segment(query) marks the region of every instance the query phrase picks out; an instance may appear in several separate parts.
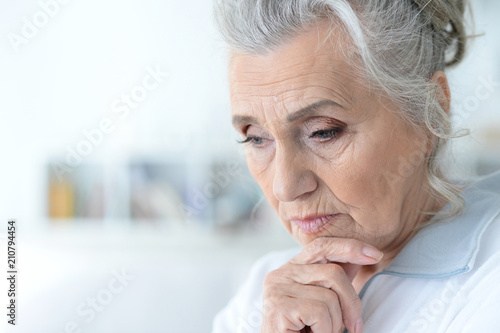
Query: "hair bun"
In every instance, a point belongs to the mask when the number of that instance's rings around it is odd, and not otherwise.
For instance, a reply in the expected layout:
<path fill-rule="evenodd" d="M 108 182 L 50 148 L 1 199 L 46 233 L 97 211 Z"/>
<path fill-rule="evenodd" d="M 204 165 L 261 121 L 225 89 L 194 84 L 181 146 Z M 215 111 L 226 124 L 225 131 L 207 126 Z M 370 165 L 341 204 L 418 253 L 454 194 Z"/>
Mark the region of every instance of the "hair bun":
<path fill-rule="evenodd" d="M 425 13 L 429 16 L 433 26 L 437 31 L 446 33 L 448 45 L 453 46 L 453 54 L 450 60 L 445 64 L 448 66 L 452 66 L 459 63 L 463 59 L 465 54 L 466 38 L 464 20 L 465 4 L 465 0 L 413 0 L 421 9 Z"/>

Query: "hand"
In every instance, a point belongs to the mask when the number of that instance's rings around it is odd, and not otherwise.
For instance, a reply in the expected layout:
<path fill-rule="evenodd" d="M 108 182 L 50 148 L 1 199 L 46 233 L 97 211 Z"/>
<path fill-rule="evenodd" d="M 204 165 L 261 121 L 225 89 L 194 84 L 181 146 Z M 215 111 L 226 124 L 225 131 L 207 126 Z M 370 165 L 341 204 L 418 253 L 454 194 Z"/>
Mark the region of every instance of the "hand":
<path fill-rule="evenodd" d="M 352 284 L 353 280 L 362 265 L 373 265 L 380 261 L 384 254 L 375 248 L 358 240 L 332 237 L 319 237 L 306 245 L 300 253 L 286 264 L 268 274 L 264 280 L 263 291 L 263 310 L 264 314 L 261 333 L 290 333 L 294 332 L 333 333 L 342 332 L 344 326 L 351 332 L 358 333 L 362 332 L 361 309 L 361 302 Z"/>

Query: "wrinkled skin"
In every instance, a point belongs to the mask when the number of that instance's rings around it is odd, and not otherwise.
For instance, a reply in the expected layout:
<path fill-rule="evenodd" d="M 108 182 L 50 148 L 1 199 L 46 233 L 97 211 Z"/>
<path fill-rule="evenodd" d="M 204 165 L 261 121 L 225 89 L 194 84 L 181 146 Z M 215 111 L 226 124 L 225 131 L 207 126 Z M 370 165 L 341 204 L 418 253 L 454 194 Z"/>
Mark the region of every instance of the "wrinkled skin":
<path fill-rule="evenodd" d="M 328 36 L 329 28 L 326 24 L 318 24 L 297 36 L 278 49 L 266 55 L 252 55 L 234 52 L 230 63 L 230 84 L 233 124 L 247 142 L 244 147 L 249 168 L 285 228 L 304 249 L 300 255 L 269 275 L 264 282 L 264 320 L 261 332 L 300 332 L 306 329 L 315 332 L 339 332 L 344 325 L 353 333 L 361 316 L 361 307 L 357 294 L 368 279 L 387 265 L 415 233 L 415 227 L 429 218 L 420 211 L 437 211 L 445 204 L 429 196 L 426 184 L 424 159 L 432 149 L 433 138 L 420 135 L 402 120 L 395 105 L 383 94 L 370 90 L 347 61 L 346 38 L 339 32 Z M 338 214 L 318 230 L 304 232 L 295 221 L 314 215 L 324 216 Z M 432 78 L 438 85 L 444 110 L 448 112 L 450 96 L 445 74 L 437 71 Z M 362 249 L 368 246 L 372 249 L 371 257 L 364 255 Z M 313 104 L 317 107 L 296 113 Z"/>

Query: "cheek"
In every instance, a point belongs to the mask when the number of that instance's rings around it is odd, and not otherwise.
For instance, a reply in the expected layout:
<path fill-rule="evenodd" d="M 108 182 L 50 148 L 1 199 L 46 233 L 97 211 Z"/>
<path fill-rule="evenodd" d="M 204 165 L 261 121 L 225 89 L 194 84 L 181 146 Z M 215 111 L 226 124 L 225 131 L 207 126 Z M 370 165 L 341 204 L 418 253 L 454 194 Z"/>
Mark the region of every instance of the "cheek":
<path fill-rule="evenodd" d="M 395 167 L 399 151 L 390 145 L 382 133 L 370 135 L 366 135 L 360 132 L 338 158 L 330 160 L 329 165 L 325 169 L 323 173 L 328 186 L 335 196 L 347 207 L 355 219 L 357 217 L 365 219 L 364 215 L 369 214 L 371 219 L 378 217 L 387 217 L 396 211 L 402 196 L 401 186 L 391 186 L 391 182 L 394 178 L 397 171 Z"/>
<path fill-rule="evenodd" d="M 398 224 L 405 200 L 413 187 L 417 186 L 421 180 L 426 146 L 425 141 L 403 126 L 398 126 L 399 122 L 393 122 L 386 118 L 384 125 L 376 126 L 377 130 L 361 132 L 351 145 L 348 153 L 343 155 L 332 169 L 336 169 L 336 181 L 335 186 L 331 188 L 334 194 L 350 208 L 354 219 L 366 226 L 370 225 L 374 228 L 388 230 Z"/>
<path fill-rule="evenodd" d="M 248 152 L 246 156 L 247 165 L 251 174 L 258 184 L 262 190 L 267 200 L 273 209 L 277 211 L 278 207 L 278 202 L 274 196 L 273 192 L 273 188 L 274 174 L 272 171 L 271 164 L 261 158 L 256 158 L 255 154 Z"/>

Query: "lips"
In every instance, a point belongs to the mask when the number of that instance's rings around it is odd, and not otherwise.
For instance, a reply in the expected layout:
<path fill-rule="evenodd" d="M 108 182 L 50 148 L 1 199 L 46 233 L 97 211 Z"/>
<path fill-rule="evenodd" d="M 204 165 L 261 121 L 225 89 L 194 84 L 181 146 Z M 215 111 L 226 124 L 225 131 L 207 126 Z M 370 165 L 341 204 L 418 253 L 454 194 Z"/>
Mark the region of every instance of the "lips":
<path fill-rule="evenodd" d="M 337 216 L 341 214 L 332 214 L 330 215 L 312 216 L 304 219 L 294 218 L 290 219 L 291 222 L 295 223 L 300 230 L 304 233 L 310 235 L 316 234 L 323 230 L 323 227 L 335 219 L 336 215 Z"/>

